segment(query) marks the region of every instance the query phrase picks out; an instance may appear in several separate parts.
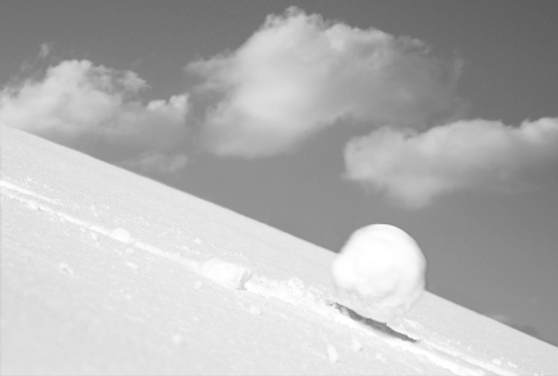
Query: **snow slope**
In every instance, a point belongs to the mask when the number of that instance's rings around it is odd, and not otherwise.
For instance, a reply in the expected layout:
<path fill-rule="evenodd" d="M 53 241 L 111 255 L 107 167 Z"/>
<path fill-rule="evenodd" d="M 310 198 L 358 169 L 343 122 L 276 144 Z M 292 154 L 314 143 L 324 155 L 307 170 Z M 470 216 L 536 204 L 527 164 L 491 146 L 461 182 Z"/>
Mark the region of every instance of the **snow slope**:
<path fill-rule="evenodd" d="M 338 298 L 329 276 L 333 253 L 205 201 L 28 134 L 3 127 L 0 189 L 2 202 L 1 233 L 0 370 L 2 374 L 408 374 L 509 375 L 558 374 L 558 349 L 427 292 L 404 320 L 395 328 L 386 328 L 357 314 L 363 308 L 352 305 L 349 310 L 335 303 Z"/>

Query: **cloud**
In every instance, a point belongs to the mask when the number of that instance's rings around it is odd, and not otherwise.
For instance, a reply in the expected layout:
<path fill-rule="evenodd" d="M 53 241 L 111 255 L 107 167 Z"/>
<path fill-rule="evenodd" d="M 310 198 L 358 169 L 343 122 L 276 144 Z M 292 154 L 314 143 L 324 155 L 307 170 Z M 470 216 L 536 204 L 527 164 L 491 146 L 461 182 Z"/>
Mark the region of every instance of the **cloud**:
<path fill-rule="evenodd" d="M 155 100 L 144 103 L 139 99 L 141 92 L 147 88 L 147 84 L 136 73 L 129 71 L 121 71 L 94 64 L 87 60 L 67 60 L 47 69 L 43 77 L 36 79 L 28 79 L 5 88 L 0 93 L 0 123 L 31 132 L 70 146 L 82 145 L 95 155 L 95 148 L 119 158 L 127 158 L 150 151 L 168 153 L 182 144 L 187 134 L 185 119 L 188 109 L 188 97 L 184 95 L 173 96 L 167 100 Z M 46 51 L 46 47 L 40 50 Z"/>
<path fill-rule="evenodd" d="M 464 120 L 433 128 L 421 133 L 414 130 L 387 127 L 373 131 L 368 135 L 351 140 L 347 145 L 345 151 L 346 177 L 370 187 L 410 207 L 419 207 L 428 204 L 434 197 L 456 191 L 479 189 L 506 191 L 529 189 L 547 180 L 556 178 L 555 170 L 558 165 L 558 118 L 543 118 L 535 121 L 525 121 L 519 127 L 509 126 L 497 121 L 477 120 Z"/>
<path fill-rule="evenodd" d="M 203 129 L 204 137 L 210 150 L 219 155 L 250 157 L 268 156 L 288 151 L 313 134 L 336 124 L 352 123 L 374 127 L 387 124 L 421 127 L 453 114 L 462 102 L 453 94 L 462 63 L 456 59 L 447 61 L 433 56 L 426 45 L 419 40 L 406 37 L 396 37 L 372 28 L 363 30 L 340 23 L 328 22 L 318 15 L 310 15 L 291 7 L 284 15 L 269 15 L 263 26 L 235 51 L 189 64 L 186 70 L 201 76 L 203 80 L 202 89 L 220 99 L 207 112 Z"/>
<path fill-rule="evenodd" d="M 38 56 L 39 59 L 44 59 L 48 57 L 52 52 L 52 44 L 48 43 L 42 43 L 41 42 L 39 51 Z"/>

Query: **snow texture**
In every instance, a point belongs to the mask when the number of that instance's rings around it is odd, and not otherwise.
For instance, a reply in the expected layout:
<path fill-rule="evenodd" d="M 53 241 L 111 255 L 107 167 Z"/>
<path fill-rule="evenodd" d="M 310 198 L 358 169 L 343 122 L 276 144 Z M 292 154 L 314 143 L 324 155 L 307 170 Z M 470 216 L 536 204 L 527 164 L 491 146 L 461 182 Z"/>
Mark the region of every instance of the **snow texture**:
<path fill-rule="evenodd" d="M 204 276 L 210 280 L 223 286 L 232 289 L 244 289 L 245 284 L 251 276 L 251 272 L 246 268 L 240 265 L 214 258 L 203 263 L 201 267 L 201 271 Z"/>
<path fill-rule="evenodd" d="M 358 299 L 344 304 L 331 286 L 329 272 L 334 254 L 313 245 L 209 203 L 19 131 L 2 128 L 1 235 L 0 374 L 66 374 L 70 375 L 163 374 L 418 374 L 494 375 L 557 374 L 558 349 L 426 292 L 396 327 L 380 324 L 365 316 L 367 302 Z"/>
<path fill-rule="evenodd" d="M 372 319 L 382 322 L 389 322 L 400 317 L 407 312 L 423 293 L 425 286 L 426 259 L 418 245 L 412 237 L 402 230 L 394 226 L 385 224 L 376 224 L 364 227 L 354 232 L 332 264 L 332 273 L 335 284 L 344 291 L 366 301 L 366 312 Z"/>

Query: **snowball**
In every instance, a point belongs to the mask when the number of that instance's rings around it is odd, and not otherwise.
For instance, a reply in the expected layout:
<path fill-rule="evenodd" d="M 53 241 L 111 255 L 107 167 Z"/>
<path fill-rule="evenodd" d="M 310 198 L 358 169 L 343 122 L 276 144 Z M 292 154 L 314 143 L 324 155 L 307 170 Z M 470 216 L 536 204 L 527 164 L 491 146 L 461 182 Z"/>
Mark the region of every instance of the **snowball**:
<path fill-rule="evenodd" d="M 387 322 L 400 317 L 411 308 L 424 291 L 426 263 L 425 257 L 416 242 L 404 231 L 394 226 L 383 224 L 375 224 L 357 230 L 349 239 L 332 264 L 332 273 L 335 284 L 343 291 L 365 303 L 366 314 L 373 319 L 382 322 Z"/>
<path fill-rule="evenodd" d="M 201 269 L 202 274 L 209 279 L 225 287 L 233 289 L 244 289 L 244 286 L 247 280 L 251 279 L 251 272 L 244 266 L 214 258 L 207 261 L 202 264 Z"/>

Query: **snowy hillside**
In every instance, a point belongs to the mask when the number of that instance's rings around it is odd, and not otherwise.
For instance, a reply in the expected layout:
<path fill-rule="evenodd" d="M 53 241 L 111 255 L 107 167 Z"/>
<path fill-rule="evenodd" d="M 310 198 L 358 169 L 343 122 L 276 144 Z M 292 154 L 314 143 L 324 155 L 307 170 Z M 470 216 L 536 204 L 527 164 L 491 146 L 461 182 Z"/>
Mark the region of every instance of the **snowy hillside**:
<path fill-rule="evenodd" d="M 210 203 L 20 131 L 4 128 L 2 132 L 1 189 L 1 374 L 197 374 L 421 374 L 496 375 L 557 374 L 558 349 L 431 294 L 426 293 L 399 326 L 389 329 L 358 315 L 361 307 L 342 308 L 329 278 L 333 253 Z"/>

